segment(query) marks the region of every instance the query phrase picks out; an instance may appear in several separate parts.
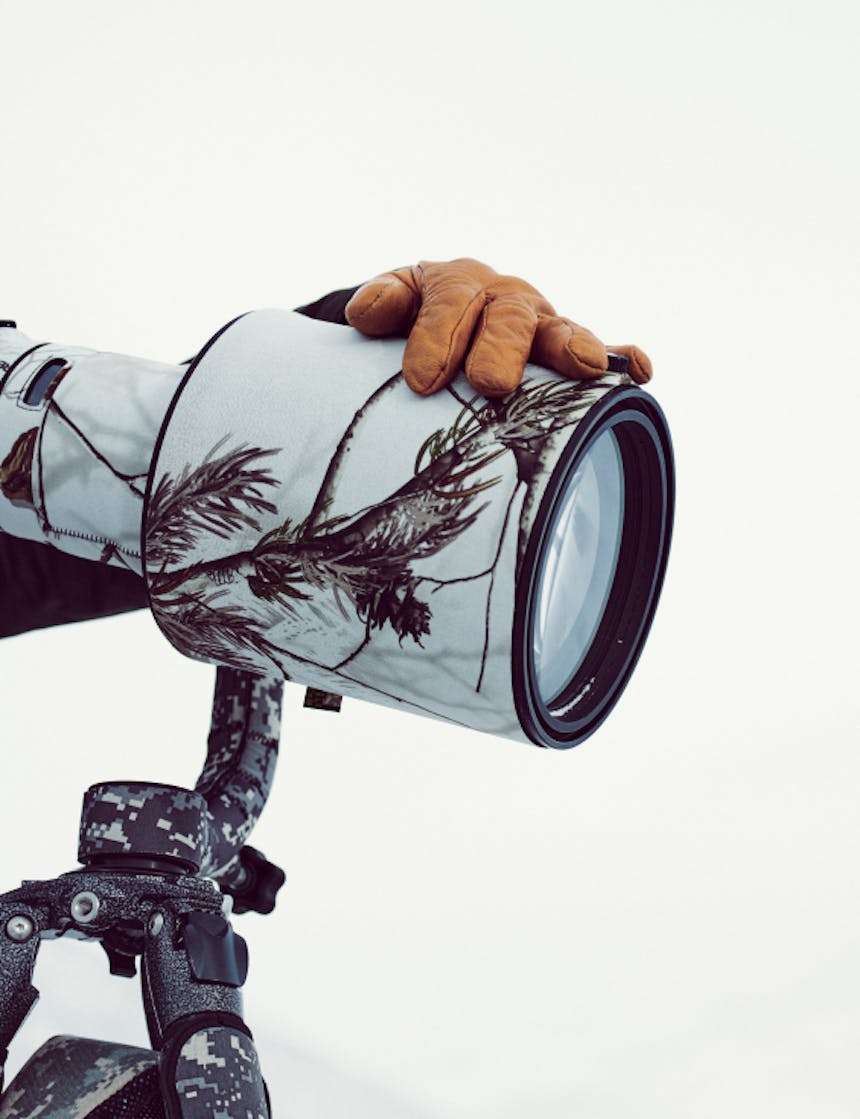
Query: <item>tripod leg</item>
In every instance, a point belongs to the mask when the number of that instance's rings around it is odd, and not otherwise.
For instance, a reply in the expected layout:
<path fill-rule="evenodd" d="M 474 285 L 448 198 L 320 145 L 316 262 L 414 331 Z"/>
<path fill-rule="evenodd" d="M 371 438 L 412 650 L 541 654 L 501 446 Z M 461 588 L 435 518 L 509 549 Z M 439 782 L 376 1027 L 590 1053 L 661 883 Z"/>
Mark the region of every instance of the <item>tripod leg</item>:
<path fill-rule="evenodd" d="M 4 1069 L 9 1045 L 38 997 L 38 992 L 32 983 L 33 972 L 40 942 L 36 915 L 24 911 L 20 905 L 6 902 L 0 905 L 0 1090 L 2 1090 Z"/>
<path fill-rule="evenodd" d="M 253 1039 L 242 1018 L 241 988 L 247 969 L 247 953 L 243 940 L 235 936 L 225 918 L 211 914 L 185 914 L 180 917 L 165 911 L 162 921 L 151 922 L 144 955 L 142 977 L 145 1009 L 153 1047 L 160 1051 L 160 1077 L 168 1119 L 269 1119 L 270 1113 Z"/>
<path fill-rule="evenodd" d="M 181 1019 L 168 1037 L 161 1054 L 160 1073 L 163 1099 L 169 1119 L 199 1119 L 216 1116 L 235 1119 L 270 1119 L 269 1105 L 253 1040 L 241 1019 L 214 1025 L 211 1014 L 202 1020 Z"/>

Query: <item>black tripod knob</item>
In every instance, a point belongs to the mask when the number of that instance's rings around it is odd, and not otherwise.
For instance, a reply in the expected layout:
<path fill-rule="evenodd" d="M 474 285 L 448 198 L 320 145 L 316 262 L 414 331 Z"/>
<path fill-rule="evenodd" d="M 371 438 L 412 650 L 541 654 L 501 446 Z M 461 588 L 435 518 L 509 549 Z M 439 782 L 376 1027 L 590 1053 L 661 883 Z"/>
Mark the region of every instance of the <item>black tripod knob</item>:
<path fill-rule="evenodd" d="M 275 907 L 277 894 L 286 881 L 286 875 L 282 869 L 268 860 L 261 852 L 247 844 L 240 850 L 238 867 L 220 880 L 221 889 L 233 896 L 233 912 L 240 914 L 252 911 L 264 914 L 271 913 Z"/>

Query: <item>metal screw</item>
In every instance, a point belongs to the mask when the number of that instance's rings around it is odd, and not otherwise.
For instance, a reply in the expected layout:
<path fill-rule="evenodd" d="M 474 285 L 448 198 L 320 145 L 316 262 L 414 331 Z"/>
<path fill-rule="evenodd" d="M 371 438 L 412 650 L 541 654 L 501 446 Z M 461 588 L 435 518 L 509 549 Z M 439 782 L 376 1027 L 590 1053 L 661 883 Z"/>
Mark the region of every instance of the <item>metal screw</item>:
<path fill-rule="evenodd" d="M 163 914 L 159 912 L 155 912 L 150 916 L 148 924 L 148 932 L 151 937 L 157 937 L 160 933 L 164 925 L 164 919 Z"/>
<path fill-rule="evenodd" d="M 100 899 L 92 891 L 83 891 L 74 896 L 71 902 L 70 911 L 72 918 L 79 924 L 88 924 L 95 920 L 100 910 Z"/>
<path fill-rule="evenodd" d="M 12 917 L 8 920 L 5 930 L 8 937 L 12 940 L 19 943 L 23 943 L 29 940 L 35 932 L 35 927 L 33 921 L 26 915 L 20 914 Z"/>

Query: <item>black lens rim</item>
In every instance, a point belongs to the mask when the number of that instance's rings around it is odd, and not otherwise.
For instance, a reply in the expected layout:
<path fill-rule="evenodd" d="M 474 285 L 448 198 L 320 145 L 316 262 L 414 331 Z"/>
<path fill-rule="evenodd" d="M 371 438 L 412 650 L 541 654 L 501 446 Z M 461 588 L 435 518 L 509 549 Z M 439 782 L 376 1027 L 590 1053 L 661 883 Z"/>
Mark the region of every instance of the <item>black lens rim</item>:
<path fill-rule="evenodd" d="M 512 639 L 512 681 L 516 709 L 522 728 L 537 745 L 563 749 L 576 746 L 596 731 L 618 701 L 636 665 L 649 632 L 665 576 L 674 516 L 675 475 L 671 439 L 663 411 L 650 395 L 632 385 L 611 390 L 595 404 L 577 426 L 547 484 L 530 536 L 517 586 Z M 607 431 L 613 432 L 621 456 L 624 481 L 624 508 L 622 538 L 611 589 L 596 634 L 572 679 L 550 703 L 545 702 L 538 687 L 532 636 L 537 592 L 551 529 L 573 472 L 596 440 Z"/>

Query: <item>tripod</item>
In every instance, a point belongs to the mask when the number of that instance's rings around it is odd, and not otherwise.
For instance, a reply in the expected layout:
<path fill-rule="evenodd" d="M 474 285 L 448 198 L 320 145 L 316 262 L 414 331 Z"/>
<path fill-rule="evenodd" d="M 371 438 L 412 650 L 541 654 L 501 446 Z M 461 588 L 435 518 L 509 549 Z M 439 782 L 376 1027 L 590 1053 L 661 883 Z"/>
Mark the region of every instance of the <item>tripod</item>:
<path fill-rule="evenodd" d="M 1 1119 L 40 1113 L 46 1101 L 36 1095 L 51 1089 L 51 1118 L 201 1119 L 205 1116 L 269 1119 L 271 1110 L 251 1034 L 243 1019 L 241 990 L 248 968 L 247 945 L 230 926 L 230 912 L 271 912 L 285 874 L 245 842 L 267 799 L 274 773 L 280 727 L 282 683 L 237 670 L 218 668 L 206 763 L 194 790 L 139 782 L 115 782 L 93 785 L 84 795 L 78 853 L 82 867 L 48 881 L 28 881 L 0 898 L 0 1065 L 5 1064 L 9 1044 L 39 995 L 31 982 L 40 941 L 65 936 L 99 940 L 106 953 L 112 975 L 133 977 L 141 960 L 141 990 L 152 1051 L 72 1038 L 56 1039 L 40 1050 L 0 1098 Z M 335 697 L 307 698 L 306 705 L 336 708 Z"/>

